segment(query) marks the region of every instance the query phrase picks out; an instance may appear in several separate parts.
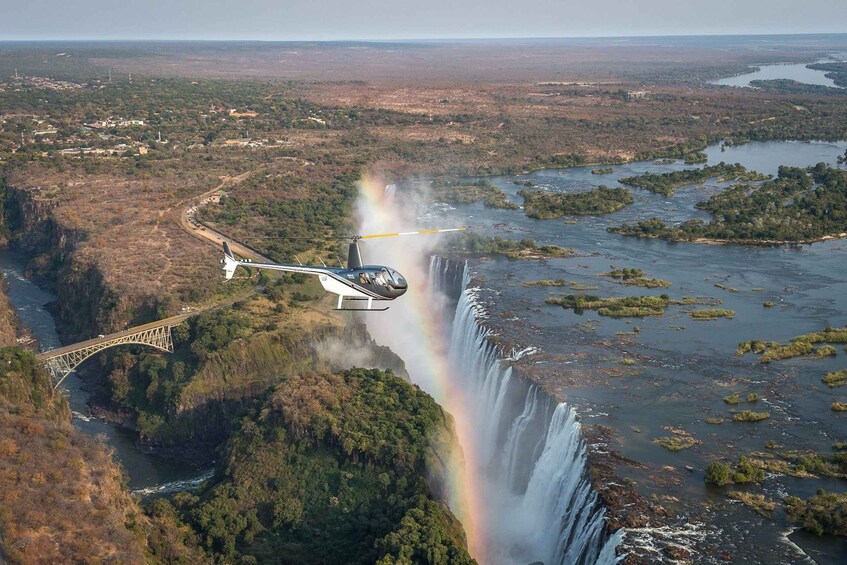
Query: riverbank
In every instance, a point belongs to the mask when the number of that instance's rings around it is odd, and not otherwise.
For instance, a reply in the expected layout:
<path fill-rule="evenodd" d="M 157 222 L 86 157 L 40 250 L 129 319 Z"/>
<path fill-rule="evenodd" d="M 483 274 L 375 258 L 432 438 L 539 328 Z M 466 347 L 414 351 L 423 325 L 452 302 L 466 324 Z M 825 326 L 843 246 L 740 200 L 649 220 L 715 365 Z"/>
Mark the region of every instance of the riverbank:
<path fill-rule="evenodd" d="M 139 452 L 136 445 L 136 437 L 129 420 L 99 419 L 89 405 L 90 399 L 88 388 L 78 374 L 74 372 L 65 379 L 59 391 L 68 398 L 73 417 L 73 424 L 76 429 L 92 436 L 104 435 L 115 452 L 115 459 L 126 469 L 130 488 L 146 488 L 177 480 L 182 480 L 195 476 L 198 472 L 195 466 L 166 460 Z M 48 307 L 57 297 L 40 288 L 24 276 L 27 260 L 25 256 L 7 249 L 0 249 L 0 267 L 8 286 L 7 292 L 9 303 L 14 310 L 22 327 L 28 328 L 43 349 L 53 349 L 61 345 L 55 322 Z"/>

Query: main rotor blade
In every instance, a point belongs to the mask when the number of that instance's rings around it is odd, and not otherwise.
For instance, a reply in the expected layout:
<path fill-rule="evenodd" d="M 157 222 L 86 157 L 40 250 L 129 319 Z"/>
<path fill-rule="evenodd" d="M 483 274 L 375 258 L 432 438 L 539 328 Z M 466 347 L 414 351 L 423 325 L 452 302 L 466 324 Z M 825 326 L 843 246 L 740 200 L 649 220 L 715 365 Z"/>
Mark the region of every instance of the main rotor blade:
<path fill-rule="evenodd" d="M 466 230 L 466 227 L 457 227 L 459 228 L 436 229 L 423 230 L 408 232 L 399 232 L 354 236 L 354 239 L 366 239 L 388 237 L 402 236 L 426 234 L 462 231 Z"/>

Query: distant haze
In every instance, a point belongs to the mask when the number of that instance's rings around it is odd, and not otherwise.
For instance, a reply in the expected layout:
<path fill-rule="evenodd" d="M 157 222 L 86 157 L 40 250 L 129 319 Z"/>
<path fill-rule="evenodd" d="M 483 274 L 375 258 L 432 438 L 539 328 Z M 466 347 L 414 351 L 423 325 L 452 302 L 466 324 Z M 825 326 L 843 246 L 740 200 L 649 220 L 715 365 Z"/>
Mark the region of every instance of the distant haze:
<path fill-rule="evenodd" d="M 0 14 L 0 40 L 73 39 L 306 40 L 549 37 L 739 34 L 841 33 L 847 30 L 847 0 L 713 0 L 706 2 L 686 2 L 682 0 L 423 0 L 194 0 L 148 0 L 132 2 L 117 0 L 4 0 Z"/>

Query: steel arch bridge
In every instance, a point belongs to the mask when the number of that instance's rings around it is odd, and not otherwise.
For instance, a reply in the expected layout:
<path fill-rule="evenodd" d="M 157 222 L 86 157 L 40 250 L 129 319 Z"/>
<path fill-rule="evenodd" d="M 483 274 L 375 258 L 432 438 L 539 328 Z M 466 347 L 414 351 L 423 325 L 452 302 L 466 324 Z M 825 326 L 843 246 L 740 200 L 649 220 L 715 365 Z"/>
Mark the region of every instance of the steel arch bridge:
<path fill-rule="evenodd" d="M 167 352 L 173 352 L 172 328 L 179 325 L 195 313 L 190 313 L 172 317 L 105 336 L 40 353 L 36 356 L 49 373 L 54 390 L 77 367 L 90 357 L 104 350 L 115 346 L 133 344 L 149 346 Z"/>

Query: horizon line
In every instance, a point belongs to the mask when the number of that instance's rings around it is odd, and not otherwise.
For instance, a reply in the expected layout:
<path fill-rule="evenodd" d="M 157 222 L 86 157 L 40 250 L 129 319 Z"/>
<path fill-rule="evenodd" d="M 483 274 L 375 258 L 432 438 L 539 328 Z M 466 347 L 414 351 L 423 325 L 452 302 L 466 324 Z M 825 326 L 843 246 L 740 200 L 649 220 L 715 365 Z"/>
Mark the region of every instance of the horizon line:
<path fill-rule="evenodd" d="M 719 37 L 725 38 L 738 37 L 791 37 L 814 36 L 847 36 L 847 32 L 799 32 L 795 33 L 765 32 L 752 32 L 748 33 L 696 33 L 664 34 L 594 35 L 549 36 L 481 36 L 415 37 L 311 39 L 304 38 L 292 39 L 223 38 L 177 38 L 173 37 L 161 38 L 144 37 L 108 38 L 34 38 L 0 39 L 0 45 L 10 43 L 42 43 L 57 42 L 61 43 L 84 42 L 106 43 L 115 42 L 140 42 L 144 43 L 167 42 L 189 42 L 204 43 L 227 42 L 254 43 L 347 43 L 351 42 L 368 43 L 411 42 L 493 41 L 548 40 L 627 39 L 637 39 L 696 38 Z"/>

